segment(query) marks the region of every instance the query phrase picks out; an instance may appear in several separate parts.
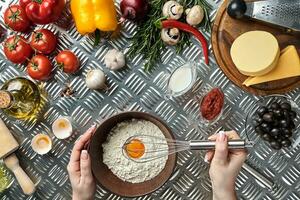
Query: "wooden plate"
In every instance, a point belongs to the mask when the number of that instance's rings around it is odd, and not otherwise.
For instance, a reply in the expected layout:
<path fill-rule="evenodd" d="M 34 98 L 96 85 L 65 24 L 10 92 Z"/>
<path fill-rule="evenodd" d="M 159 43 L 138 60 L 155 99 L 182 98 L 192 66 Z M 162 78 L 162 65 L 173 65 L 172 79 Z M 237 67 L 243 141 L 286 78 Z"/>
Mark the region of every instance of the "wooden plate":
<path fill-rule="evenodd" d="M 154 191 L 163 185 L 169 178 L 173 172 L 176 162 L 176 154 L 169 155 L 168 159 L 164 168 L 159 175 L 152 179 L 144 182 L 135 184 L 123 181 L 113 174 L 103 162 L 103 152 L 102 145 L 106 140 L 107 136 L 110 131 L 116 124 L 128 120 L 133 119 L 142 119 L 147 120 L 153 123 L 158 126 L 165 136 L 165 137 L 170 139 L 174 139 L 170 129 L 168 127 L 163 121 L 156 117 L 147 113 L 139 112 L 125 112 L 116 115 L 104 121 L 99 127 L 93 136 L 91 140 L 89 148 L 89 152 L 91 156 L 92 162 L 92 170 L 95 177 L 101 185 L 110 191 L 118 195 L 126 197 L 133 197 L 145 195 Z"/>
<path fill-rule="evenodd" d="M 230 55 L 230 49 L 232 44 L 235 39 L 243 33 L 248 31 L 259 30 L 267 31 L 273 34 L 277 39 L 279 43 L 280 49 L 282 49 L 289 45 L 295 45 L 300 54 L 300 37 L 295 36 L 287 34 L 282 30 L 277 28 L 271 27 L 259 22 L 256 22 L 245 19 L 246 20 L 239 20 L 231 18 L 227 13 L 226 10 L 228 4 L 228 0 L 225 0 L 219 9 L 213 26 L 212 37 L 212 45 L 214 54 L 217 62 L 220 67 L 228 78 L 238 86 L 246 91 L 257 95 L 261 95 L 278 94 L 287 92 L 292 90 L 300 86 L 300 77 L 297 77 L 264 83 L 247 87 L 242 84 L 247 77 L 243 75 L 238 71 L 233 62 Z"/>

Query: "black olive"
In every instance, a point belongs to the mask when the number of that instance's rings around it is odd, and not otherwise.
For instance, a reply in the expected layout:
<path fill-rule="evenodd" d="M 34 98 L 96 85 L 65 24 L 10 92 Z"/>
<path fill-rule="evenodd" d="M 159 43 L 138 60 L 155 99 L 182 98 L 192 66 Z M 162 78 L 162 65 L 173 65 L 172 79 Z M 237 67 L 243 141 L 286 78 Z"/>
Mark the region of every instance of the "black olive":
<path fill-rule="evenodd" d="M 254 123 L 256 126 L 261 124 L 263 121 L 263 119 L 259 116 L 255 116 L 253 119 Z"/>
<path fill-rule="evenodd" d="M 228 15 L 234 18 L 235 18 L 239 19 L 243 17 L 247 9 L 247 7 L 245 1 L 241 0 L 233 0 L 228 4 L 227 11 Z"/>
<path fill-rule="evenodd" d="M 263 129 L 261 126 L 256 126 L 255 129 L 256 133 L 260 134 L 258 135 L 263 135 L 264 134 L 264 130 Z"/>
<path fill-rule="evenodd" d="M 271 141 L 272 139 L 272 137 L 267 133 L 266 133 L 262 135 L 262 139 L 267 141 Z"/>
<path fill-rule="evenodd" d="M 297 117 L 297 113 L 296 112 L 292 110 L 292 111 L 289 112 L 289 114 L 292 119 L 296 119 Z"/>
<path fill-rule="evenodd" d="M 281 149 L 282 145 L 281 147 L 281 143 L 277 142 L 279 141 L 273 140 L 269 142 L 271 143 L 270 144 L 273 149 L 277 150 Z"/>
<path fill-rule="evenodd" d="M 289 138 L 291 137 L 293 133 L 290 129 L 284 128 L 282 129 L 281 130 L 281 131 L 284 137 Z"/>
<path fill-rule="evenodd" d="M 288 147 L 291 146 L 291 141 L 289 139 L 285 139 L 281 141 L 281 145 L 284 147 Z"/>
<path fill-rule="evenodd" d="M 286 103 L 282 103 L 281 106 L 282 109 L 291 110 L 291 105 L 289 103 L 285 102 Z"/>
<path fill-rule="evenodd" d="M 278 120 L 274 120 L 272 124 L 274 128 L 275 127 L 278 127 L 280 123 L 279 122 Z"/>
<path fill-rule="evenodd" d="M 279 142 L 283 141 L 285 138 L 280 136 L 278 136 L 274 138 Z"/>
<path fill-rule="evenodd" d="M 260 107 L 257 111 L 257 112 L 259 116 L 263 116 L 267 111 L 268 113 L 268 109 L 265 107 L 264 106 Z"/>
<path fill-rule="evenodd" d="M 270 125 L 266 123 L 262 123 L 261 126 L 262 127 L 264 131 L 269 133 L 271 130 L 271 129 Z"/>
<path fill-rule="evenodd" d="M 271 108 L 275 110 L 279 109 L 280 107 L 279 103 L 275 102 L 271 104 Z"/>
<path fill-rule="evenodd" d="M 289 110 L 285 109 L 283 109 L 283 116 L 285 117 L 289 117 Z"/>
<path fill-rule="evenodd" d="M 273 128 L 270 133 L 272 136 L 278 136 L 280 134 L 280 130 L 277 128 Z"/>
<path fill-rule="evenodd" d="M 289 126 L 289 122 L 287 120 L 283 119 L 279 121 L 281 122 L 280 123 L 283 128 L 288 128 Z"/>
<path fill-rule="evenodd" d="M 295 127 L 296 127 L 294 122 L 291 120 L 289 124 L 289 128 L 291 129 L 295 129 Z"/>
<path fill-rule="evenodd" d="M 284 112 L 280 109 L 277 109 L 273 111 L 275 116 L 275 117 L 279 118 L 282 117 L 283 113 Z"/>
<path fill-rule="evenodd" d="M 274 116 L 272 112 L 267 112 L 269 113 L 265 113 L 263 116 L 263 120 L 267 122 L 272 122 L 274 118 Z"/>

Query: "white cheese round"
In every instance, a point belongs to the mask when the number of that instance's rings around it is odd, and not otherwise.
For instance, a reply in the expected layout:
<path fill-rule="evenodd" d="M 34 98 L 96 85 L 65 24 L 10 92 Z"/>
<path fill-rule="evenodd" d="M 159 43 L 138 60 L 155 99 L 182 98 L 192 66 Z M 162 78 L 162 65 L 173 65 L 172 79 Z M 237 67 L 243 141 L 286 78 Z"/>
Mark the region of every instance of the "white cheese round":
<path fill-rule="evenodd" d="M 266 74 L 275 68 L 279 59 L 280 51 L 277 39 L 270 33 L 263 31 L 251 31 L 243 34 L 238 37 L 233 43 L 230 51 L 233 62 L 239 71 L 243 74 L 249 76 L 260 76 Z"/>

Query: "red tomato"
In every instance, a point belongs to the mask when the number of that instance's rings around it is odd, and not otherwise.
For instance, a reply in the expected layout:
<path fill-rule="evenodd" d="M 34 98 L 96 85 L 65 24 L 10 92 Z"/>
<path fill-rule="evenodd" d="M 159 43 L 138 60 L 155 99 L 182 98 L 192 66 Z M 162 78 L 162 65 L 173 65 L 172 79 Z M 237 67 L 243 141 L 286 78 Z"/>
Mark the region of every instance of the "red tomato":
<path fill-rule="evenodd" d="M 45 29 L 41 29 L 36 31 L 32 34 L 30 43 L 31 47 L 37 51 L 39 53 L 45 54 L 49 54 L 55 50 L 57 44 L 57 40 L 55 35 L 49 30 Z"/>
<path fill-rule="evenodd" d="M 24 8 L 29 19 L 35 23 L 40 24 L 47 24 L 55 21 L 58 20 L 65 6 L 65 0 L 20 0 L 20 5 Z"/>
<path fill-rule="evenodd" d="M 24 9 L 21 6 L 17 5 L 11 5 L 5 10 L 4 15 L 4 20 L 5 24 L 9 26 L 12 30 L 16 31 L 25 32 L 30 26 L 30 21 L 27 16 Z"/>
<path fill-rule="evenodd" d="M 50 61 L 46 56 L 42 55 L 35 55 L 30 61 L 27 66 L 27 72 L 31 78 L 38 80 L 46 80 L 50 76 L 52 69 L 52 65 Z"/>
<path fill-rule="evenodd" d="M 4 42 L 4 52 L 6 56 L 8 59 L 9 60 L 14 63 L 23 63 L 31 57 L 32 53 L 32 49 L 29 44 L 27 44 L 24 37 L 15 35 L 10 37 Z"/>
<path fill-rule="evenodd" d="M 56 57 L 55 59 L 59 66 L 60 67 L 62 68 L 64 72 L 69 73 L 76 73 L 74 72 L 78 71 L 80 64 L 79 60 L 76 55 L 72 52 L 68 50 L 64 50 L 66 51 L 61 51 Z"/>

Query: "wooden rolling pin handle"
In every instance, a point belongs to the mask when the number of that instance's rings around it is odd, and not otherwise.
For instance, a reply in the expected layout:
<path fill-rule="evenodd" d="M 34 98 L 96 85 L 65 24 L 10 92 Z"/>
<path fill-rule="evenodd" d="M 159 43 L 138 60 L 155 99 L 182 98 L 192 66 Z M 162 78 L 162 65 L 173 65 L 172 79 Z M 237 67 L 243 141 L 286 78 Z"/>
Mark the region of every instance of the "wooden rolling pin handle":
<path fill-rule="evenodd" d="M 20 166 L 19 163 L 18 159 L 15 154 L 12 154 L 7 157 L 4 161 L 6 165 L 14 174 L 18 182 L 24 193 L 24 194 L 29 195 L 33 194 L 35 191 L 35 186 L 31 179 L 28 176 Z"/>

